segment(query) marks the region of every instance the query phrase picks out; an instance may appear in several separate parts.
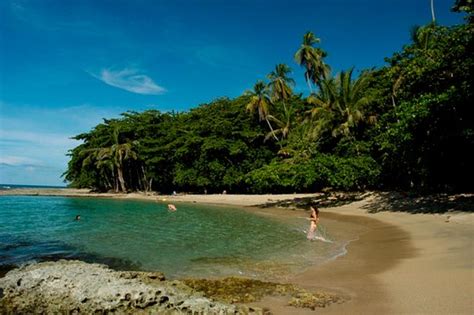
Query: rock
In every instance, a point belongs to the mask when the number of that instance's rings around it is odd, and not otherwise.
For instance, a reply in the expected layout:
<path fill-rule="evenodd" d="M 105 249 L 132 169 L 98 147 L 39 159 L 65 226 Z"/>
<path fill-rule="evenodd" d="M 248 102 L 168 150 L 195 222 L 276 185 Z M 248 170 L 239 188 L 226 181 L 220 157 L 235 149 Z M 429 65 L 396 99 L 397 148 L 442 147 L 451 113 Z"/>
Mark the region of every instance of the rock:
<path fill-rule="evenodd" d="M 318 307 L 325 307 L 330 305 L 334 303 L 342 303 L 344 300 L 340 297 L 332 294 L 321 292 L 312 293 L 302 290 L 295 295 L 294 295 L 288 304 L 295 307 L 308 308 L 314 310 Z"/>
<path fill-rule="evenodd" d="M 188 286 L 203 294 L 206 297 L 229 303 L 249 303 L 259 301 L 265 296 L 287 296 L 291 298 L 288 304 L 295 307 L 306 308 L 314 310 L 318 307 L 325 307 L 331 304 L 344 302 L 343 298 L 334 294 L 320 291 L 314 293 L 298 287 L 292 284 L 287 284 L 268 282 L 253 279 L 233 277 L 218 279 L 183 279 L 182 281 Z M 252 309 L 243 307 L 238 310 L 245 314 L 252 313 Z M 268 314 L 269 310 L 260 309 L 253 312 L 261 314 Z"/>
<path fill-rule="evenodd" d="M 0 279 L 0 313 L 69 313 L 73 314 L 90 313 L 134 313 L 138 312 L 168 314 L 194 313 L 203 314 L 241 314 L 237 306 L 214 301 L 197 293 L 182 283 L 166 281 L 162 273 L 150 272 L 126 272 L 114 271 L 103 265 L 86 263 L 79 261 L 69 261 L 61 260 L 57 262 L 47 262 L 29 265 L 9 271 L 5 277 Z M 255 314 L 264 312 L 256 310 Z"/>

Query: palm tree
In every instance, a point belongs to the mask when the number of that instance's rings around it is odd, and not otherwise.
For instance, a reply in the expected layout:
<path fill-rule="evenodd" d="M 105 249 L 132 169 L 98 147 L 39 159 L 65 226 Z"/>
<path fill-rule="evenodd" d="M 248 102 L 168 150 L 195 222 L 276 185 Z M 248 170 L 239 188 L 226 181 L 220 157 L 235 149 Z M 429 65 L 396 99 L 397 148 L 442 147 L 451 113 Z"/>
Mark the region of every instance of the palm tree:
<path fill-rule="evenodd" d="M 117 128 L 114 131 L 114 144 L 109 148 L 105 148 L 103 152 L 104 158 L 109 158 L 111 157 L 116 169 L 117 173 L 117 178 L 120 184 L 122 192 L 126 192 L 127 191 L 125 183 L 124 174 L 124 162 L 127 160 L 132 159 L 136 160 L 138 157 L 136 153 L 133 149 L 133 143 L 119 143 L 119 132 Z"/>
<path fill-rule="evenodd" d="M 295 81 L 291 78 L 288 77 L 288 74 L 291 73 L 291 68 L 284 64 L 278 64 L 272 72 L 268 76 L 269 81 L 270 79 L 269 85 L 273 102 L 282 101 L 283 105 L 286 109 L 285 101 L 292 95 L 292 90 L 291 86 L 295 86 Z"/>
<path fill-rule="evenodd" d="M 352 80 L 353 68 L 348 71 L 342 71 L 334 78 L 330 78 L 322 81 L 320 92 L 315 96 L 308 98 L 308 102 L 316 106 L 310 111 L 313 124 L 313 135 L 317 138 L 321 136 L 324 132 L 330 132 L 333 137 L 344 136 L 349 136 L 352 129 L 362 122 L 375 123 L 375 116 L 366 117 L 365 108 L 373 99 L 372 95 L 367 92 L 367 88 L 369 83 L 369 72 L 364 72 L 356 79 Z"/>
<path fill-rule="evenodd" d="M 327 76 L 329 72 L 329 67 L 324 63 L 322 59 L 328 55 L 321 49 L 313 46 L 321 41 L 311 32 L 306 32 L 303 37 L 303 41 L 300 47 L 294 56 L 296 63 L 306 69 L 305 74 L 305 79 L 308 85 L 311 95 L 313 92 L 311 82 L 318 84 L 319 80 Z"/>
<path fill-rule="evenodd" d="M 113 163 L 109 160 L 103 159 L 101 152 L 102 148 L 88 148 L 80 151 L 79 155 L 82 156 L 82 162 L 81 166 L 83 169 L 91 166 L 96 169 L 98 174 L 97 182 L 97 189 L 102 190 L 108 190 L 113 188 L 116 189 L 114 172 Z M 110 181 L 110 176 L 114 177 L 114 185 Z"/>
<path fill-rule="evenodd" d="M 280 119 L 279 119 L 273 115 L 268 115 L 268 119 L 275 123 L 278 127 L 278 128 L 274 130 L 273 135 L 278 134 L 280 134 L 282 139 L 283 139 L 287 138 L 292 126 L 293 119 L 294 117 L 295 111 L 293 107 L 287 108 L 285 107 Z M 266 141 L 269 137 L 270 139 L 271 133 L 267 134 L 266 138 Z"/>
<path fill-rule="evenodd" d="M 114 185 L 115 192 L 126 192 L 127 190 L 124 174 L 125 162 L 130 159 L 138 160 L 138 155 L 133 149 L 134 143 L 119 143 L 119 132 L 117 128 L 115 128 L 113 134 L 114 143 L 110 147 L 96 148 L 89 148 L 82 151 L 82 153 L 85 157 L 82 164 L 84 168 L 89 165 L 94 165 L 98 171 L 104 178 L 106 188 L 112 186 L 108 178 L 108 176 L 111 172 L 114 180 Z"/>
<path fill-rule="evenodd" d="M 245 94 L 250 97 L 250 101 L 246 106 L 246 110 L 253 113 L 257 110 L 258 111 L 259 119 L 260 121 L 265 120 L 267 123 L 275 140 L 280 140 L 276 136 L 274 131 L 268 119 L 269 114 L 271 105 L 271 101 L 268 93 L 268 89 L 266 85 L 262 80 L 258 80 L 254 86 L 253 90 L 246 91 Z"/>

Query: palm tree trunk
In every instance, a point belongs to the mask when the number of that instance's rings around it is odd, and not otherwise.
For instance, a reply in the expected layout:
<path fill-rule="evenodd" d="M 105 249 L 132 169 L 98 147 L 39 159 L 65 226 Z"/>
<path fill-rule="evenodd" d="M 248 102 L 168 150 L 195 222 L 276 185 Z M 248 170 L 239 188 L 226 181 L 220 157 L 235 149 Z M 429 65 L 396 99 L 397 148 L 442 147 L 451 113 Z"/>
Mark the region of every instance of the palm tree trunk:
<path fill-rule="evenodd" d="M 272 133 L 272 134 L 276 141 L 280 141 L 279 140 L 276 136 L 272 127 L 268 119 L 265 117 L 265 119 Z"/>
<path fill-rule="evenodd" d="M 115 171 L 114 174 L 114 189 L 117 194 L 119 191 L 119 183 L 117 177 L 116 175 L 115 177 Z"/>
<path fill-rule="evenodd" d="M 125 193 L 127 190 L 126 191 L 125 181 L 123 175 L 123 173 L 122 166 L 118 166 L 120 167 L 117 167 L 118 180 L 119 180 L 121 190 Z"/>
<path fill-rule="evenodd" d="M 432 18 L 432 22 L 435 23 L 435 17 L 434 4 L 434 0 L 431 0 L 431 10 Z"/>
<path fill-rule="evenodd" d="M 144 166 L 142 164 L 141 169 L 143 176 L 143 188 L 145 192 L 148 192 L 150 187 L 148 186 L 148 182 Z"/>
<path fill-rule="evenodd" d="M 310 91 L 310 95 L 313 94 L 312 88 L 308 72 L 306 72 L 305 75 L 306 81 L 308 85 Z"/>

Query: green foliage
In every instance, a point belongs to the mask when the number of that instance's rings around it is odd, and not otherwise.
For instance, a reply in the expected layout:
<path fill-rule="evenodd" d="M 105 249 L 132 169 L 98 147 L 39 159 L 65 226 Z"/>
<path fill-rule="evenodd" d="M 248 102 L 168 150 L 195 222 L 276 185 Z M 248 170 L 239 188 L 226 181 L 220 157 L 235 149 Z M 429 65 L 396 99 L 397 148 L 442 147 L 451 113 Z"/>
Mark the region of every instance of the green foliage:
<path fill-rule="evenodd" d="M 349 158 L 338 157 L 334 155 L 321 154 L 312 159 L 297 161 L 293 160 L 273 161 L 269 164 L 259 169 L 254 170 L 246 176 L 246 181 L 247 185 L 251 186 L 255 192 L 261 193 L 270 192 L 286 192 L 290 193 L 295 191 L 308 192 L 318 191 L 324 188 L 332 188 L 346 190 L 358 190 L 369 187 L 374 187 L 380 173 L 380 168 L 374 159 L 368 156 Z"/>
<path fill-rule="evenodd" d="M 471 178 L 474 173 L 472 162 L 474 158 L 472 150 L 474 144 L 473 95 L 472 89 L 474 63 L 473 52 L 473 30 L 471 25 L 456 26 L 451 28 L 433 25 L 424 27 L 423 32 L 429 32 L 429 37 L 425 45 L 420 46 L 416 41 L 389 59 L 390 66 L 380 70 L 380 80 L 389 83 L 380 89 L 380 94 L 391 95 L 391 99 L 381 98 L 380 108 L 392 108 L 383 113 L 374 138 L 383 170 L 383 180 L 386 185 L 405 188 L 413 188 L 425 190 L 472 190 Z"/>
<path fill-rule="evenodd" d="M 326 54 L 321 48 L 313 46 L 320 41 L 310 32 L 305 34 L 301 46 L 295 55 L 295 61 L 305 69 L 305 78 L 309 84 L 316 83 L 317 90 L 306 99 L 293 92 L 294 82 L 289 65 L 279 64 L 268 76 L 268 84 L 259 80 L 252 90 L 234 99 L 221 98 L 183 113 L 162 113 L 158 111 L 126 112 L 118 119 L 105 120 L 89 132 L 75 136 L 84 142 L 69 152 L 70 160 L 64 178 L 74 187 L 86 187 L 101 191 L 155 190 L 160 191 L 220 192 L 225 189 L 230 192 L 260 193 L 271 192 L 313 192 L 325 188 L 356 190 L 367 188 L 400 188 L 404 189 L 473 191 L 474 134 L 473 87 L 474 50 L 472 18 L 472 1 L 457 0 L 453 10 L 468 13 L 468 23 L 447 28 L 433 23 L 412 28 L 412 42 L 388 59 L 385 67 L 363 71 L 356 75 L 352 68 L 333 77 L 329 73 L 329 67 L 322 61 Z"/>

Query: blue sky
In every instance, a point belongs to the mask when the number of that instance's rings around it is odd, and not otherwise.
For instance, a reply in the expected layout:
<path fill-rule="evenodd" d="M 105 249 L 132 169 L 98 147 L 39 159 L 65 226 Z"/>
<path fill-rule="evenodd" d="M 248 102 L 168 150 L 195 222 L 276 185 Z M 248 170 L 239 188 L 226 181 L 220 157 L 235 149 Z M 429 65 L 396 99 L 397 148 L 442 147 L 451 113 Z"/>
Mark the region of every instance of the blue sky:
<path fill-rule="evenodd" d="M 0 183 L 61 185 L 68 158 L 64 155 L 78 143 L 69 137 L 89 130 L 104 117 L 112 118 L 127 110 L 140 111 L 150 109 L 183 111 L 221 96 L 236 97 L 272 70 L 277 63 L 288 63 L 294 70 L 293 75 L 297 82 L 297 91 L 307 93 L 303 79 L 303 72 L 292 60 L 305 31 L 312 30 L 322 41 L 321 45 L 329 54 L 327 61 L 336 72 L 353 66 L 360 69 L 384 65 L 383 60 L 409 42 L 409 30 L 413 25 L 428 23 L 431 18 L 429 0 L 345 0 L 288 0 L 284 1 L 242 0 L 211 1 L 83 0 L 3 0 L 0 6 Z M 435 0 L 436 17 L 440 24 L 449 25 L 462 22 L 462 16 L 449 11 L 454 1 Z"/>

